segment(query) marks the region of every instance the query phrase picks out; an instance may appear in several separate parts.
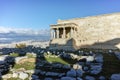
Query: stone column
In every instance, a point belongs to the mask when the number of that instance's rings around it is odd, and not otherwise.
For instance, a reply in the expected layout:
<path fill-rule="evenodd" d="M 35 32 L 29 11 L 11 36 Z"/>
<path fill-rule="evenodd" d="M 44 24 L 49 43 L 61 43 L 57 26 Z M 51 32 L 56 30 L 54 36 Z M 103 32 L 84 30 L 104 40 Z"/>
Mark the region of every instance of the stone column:
<path fill-rule="evenodd" d="M 63 38 L 66 38 L 66 31 L 64 27 L 63 30 Z"/>
<path fill-rule="evenodd" d="M 57 28 L 57 38 L 59 38 L 59 28 Z"/>

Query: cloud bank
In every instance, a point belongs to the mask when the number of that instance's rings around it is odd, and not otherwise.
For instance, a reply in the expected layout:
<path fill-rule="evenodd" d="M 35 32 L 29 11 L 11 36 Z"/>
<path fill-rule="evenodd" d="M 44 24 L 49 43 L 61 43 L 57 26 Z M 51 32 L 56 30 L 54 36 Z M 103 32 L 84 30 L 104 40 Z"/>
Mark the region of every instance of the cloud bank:
<path fill-rule="evenodd" d="M 0 26 L 0 34 L 3 33 L 1 34 L 8 33 L 14 33 L 18 34 L 31 35 L 49 35 L 49 29 L 47 29 L 35 30 L 28 28 L 18 28 L 6 27 Z"/>
<path fill-rule="evenodd" d="M 0 27 L 0 43 L 7 43 L 16 42 L 29 40 L 38 41 L 43 41 L 51 39 L 50 38 L 50 34 L 49 29 L 34 30 L 33 29 L 23 28 L 19 28 L 5 27 Z"/>

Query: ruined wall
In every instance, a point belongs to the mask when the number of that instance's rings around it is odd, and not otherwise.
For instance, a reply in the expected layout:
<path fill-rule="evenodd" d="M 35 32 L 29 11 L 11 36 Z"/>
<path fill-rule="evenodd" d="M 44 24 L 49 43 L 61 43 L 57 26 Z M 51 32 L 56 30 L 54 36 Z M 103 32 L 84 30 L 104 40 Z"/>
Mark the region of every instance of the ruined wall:
<path fill-rule="evenodd" d="M 92 45 L 96 43 L 94 42 L 99 43 L 105 43 L 103 44 L 102 45 L 103 49 L 105 47 L 110 47 L 110 48 L 114 45 L 115 45 L 120 48 L 120 40 L 117 38 L 120 38 L 120 13 L 115 13 L 113 14 L 109 14 L 97 16 L 87 17 L 83 18 L 79 18 L 67 20 L 58 20 L 58 24 L 67 23 L 74 23 L 78 24 L 79 29 L 78 27 L 77 37 L 75 37 L 75 38 L 77 42 L 76 41 L 77 45 L 76 43 L 77 46 L 86 45 Z M 118 40 L 113 40 L 116 39 Z"/>

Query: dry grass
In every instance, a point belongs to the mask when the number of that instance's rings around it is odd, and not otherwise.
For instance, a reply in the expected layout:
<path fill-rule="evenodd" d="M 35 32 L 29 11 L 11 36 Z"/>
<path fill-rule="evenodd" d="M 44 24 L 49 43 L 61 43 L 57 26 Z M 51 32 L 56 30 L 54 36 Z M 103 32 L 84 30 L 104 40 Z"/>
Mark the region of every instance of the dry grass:
<path fill-rule="evenodd" d="M 30 62 L 35 63 L 36 59 L 34 58 L 25 58 L 21 60 L 18 62 L 18 64 L 22 64 L 26 62 Z"/>

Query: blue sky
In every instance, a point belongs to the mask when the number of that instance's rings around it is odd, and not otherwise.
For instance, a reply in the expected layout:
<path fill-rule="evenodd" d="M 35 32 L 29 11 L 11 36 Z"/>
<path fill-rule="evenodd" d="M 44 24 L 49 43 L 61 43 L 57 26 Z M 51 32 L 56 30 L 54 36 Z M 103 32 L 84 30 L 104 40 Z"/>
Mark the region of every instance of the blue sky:
<path fill-rule="evenodd" d="M 0 0 L 0 26 L 1 26 L 5 28 L 28 28 L 36 30 L 41 29 L 49 29 L 49 25 L 51 24 L 55 24 L 56 23 L 58 19 L 68 19 L 82 17 L 98 15 L 103 14 L 111 13 L 120 12 L 120 0 Z"/>

